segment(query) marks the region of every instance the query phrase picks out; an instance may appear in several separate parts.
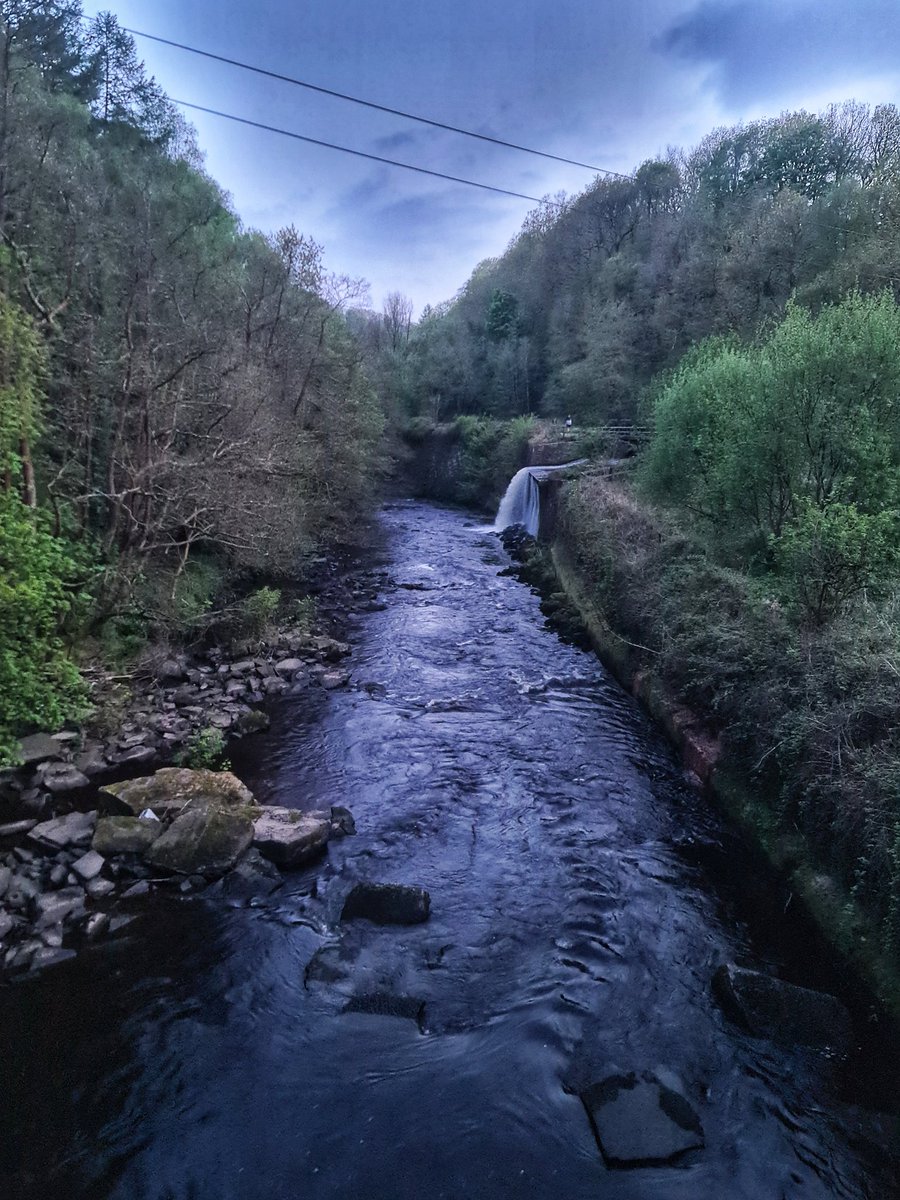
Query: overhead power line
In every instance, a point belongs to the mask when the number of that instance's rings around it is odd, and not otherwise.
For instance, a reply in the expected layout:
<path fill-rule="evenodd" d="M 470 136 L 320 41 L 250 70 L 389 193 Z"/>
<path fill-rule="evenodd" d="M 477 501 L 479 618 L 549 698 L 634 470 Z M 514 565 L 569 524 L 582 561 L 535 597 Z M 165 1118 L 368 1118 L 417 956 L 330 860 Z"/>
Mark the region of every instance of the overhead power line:
<path fill-rule="evenodd" d="M 387 165 L 500 194 L 540 204 L 545 203 L 557 208 L 556 202 L 546 201 L 540 198 L 510 190 L 387 158 L 325 141 L 218 110 L 182 100 L 171 98 L 172 102 L 185 108 L 204 113 L 303 142 Z"/>
<path fill-rule="evenodd" d="M 629 175 L 609 169 L 596 166 L 463 128 L 347 94 L 186 44 L 128 27 L 123 27 L 129 34 L 165 45 L 283 82 L 338 99 L 436 128 L 515 150 L 588 170 L 597 173 L 628 179 Z"/>

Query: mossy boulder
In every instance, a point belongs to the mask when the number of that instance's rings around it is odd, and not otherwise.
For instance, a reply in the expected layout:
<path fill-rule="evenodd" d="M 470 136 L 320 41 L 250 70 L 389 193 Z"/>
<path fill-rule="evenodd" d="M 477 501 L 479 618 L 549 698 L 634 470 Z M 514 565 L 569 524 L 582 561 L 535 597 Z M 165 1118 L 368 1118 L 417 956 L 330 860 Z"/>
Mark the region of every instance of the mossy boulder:
<path fill-rule="evenodd" d="M 236 809 L 229 809 L 194 799 L 188 808 L 176 817 L 145 853 L 146 861 L 156 869 L 183 875 L 202 875 L 209 879 L 219 878 L 232 868 L 250 847 L 253 839 L 253 824 L 246 813 Z"/>
<path fill-rule="evenodd" d="M 185 812 L 196 806 L 204 807 L 209 805 L 226 810 L 254 810 L 258 807 L 252 793 L 230 772 L 170 767 L 161 769 L 149 776 L 107 785 L 100 789 L 100 801 L 108 811 L 117 814 L 136 816 L 148 808 L 158 816 Z"/>
<path fill-rule="evenodd" d="M 162 833 L 164 828 L 160 821 L 140 818 L 135 816 L 118 815 L 103 817 L 98 820 L 92 842 L 92 850 L 106 857 L 129 853 L 144 854 Z"/>

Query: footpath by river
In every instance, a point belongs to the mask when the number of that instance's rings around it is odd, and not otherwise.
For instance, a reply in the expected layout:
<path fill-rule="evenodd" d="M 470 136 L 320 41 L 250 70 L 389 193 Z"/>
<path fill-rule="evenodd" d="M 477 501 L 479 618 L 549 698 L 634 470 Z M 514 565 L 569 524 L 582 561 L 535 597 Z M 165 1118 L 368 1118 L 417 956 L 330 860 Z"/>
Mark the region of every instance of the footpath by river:
<path fill-rule="evenodd" d="M 409 502 L 387 508 L 384 560 L 375 570 L 386 605 L 358 618 L 351 689 L 278 703 L 269 731 L 238 747 L 234 768 L 262 801 L 312 809 L 348 805 L 359 830 L 265 901 L 235 908 L 198 899 L 155 902 L 131 928 L 130 943 L 98 947 L 58 972 L 0 993 L 3 1036 L 2 1167 L 10 1198 L 121 1200 L 505 1200 L 619 1198 L 630 1200 L 886 1200 L 899 1193 L 896 1118 L 885 1109 L 876 1037 L 845 1067 L 827 1055 L 747 1036 L 725 1018 L 710 991 L 716 966 L 732 960 L 817 988 L 843 985 L 807 929 L 769 905 L 765 917 L 727 870 L 732 843 L 705 801 L 687 785 L 659 733 L 591 655 L 562 643 L 544 624 L 535 595 L 501 569 L 509 563 L 495 536 L 458 513 Z M 646 1072 L 687 1099 L 702 1121 L 705 1145 L 673 1166 L 618 1170 L 606 1167 L 578 1091 L 595 1079 Z M 359 880 L 423 885 L 431 893 L 431 917 L 415 927 L 339 921 L 343 898 Z M 393 998 L 402 1016 L 342 1011 L 359 995 Z M 684 847 L 692 839 L 718 851 L 726 869 L 711 876 Z"/>

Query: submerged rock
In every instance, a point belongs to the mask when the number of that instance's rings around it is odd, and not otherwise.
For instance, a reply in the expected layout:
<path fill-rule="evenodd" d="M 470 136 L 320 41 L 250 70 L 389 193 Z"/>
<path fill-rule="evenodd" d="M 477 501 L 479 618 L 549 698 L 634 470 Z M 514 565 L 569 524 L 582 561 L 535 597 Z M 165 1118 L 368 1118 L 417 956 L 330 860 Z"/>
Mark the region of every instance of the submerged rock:
<path fill-rule="evenodd" d="M 689 1151 L 704 1147 L 704 1135 L 699 1117 L 685 1097 L 650 1076 L 641 1077 L 631 1074 L 612 1076 L 585 1089 L 581 1095 L 607 1166 L 614 1169 L 662 1166 L 675 1162 Z"/>
<path fill-rule="evenodd" d="M 413 1020 L 421 1031 L 424 1030 L 426 1002 L 422 999 L 405 995 L 396 995 L 384 992 L 371 992 L 352 996 L 343 1009 L 343 1013 L 359 1013 L 380 1016 Z"/>
<path fill-rule="evenodd" d="M 831 995 L 790 984 L 770 976 L 731 964 L 722 964 L 713 977 L 713 991 L 726 1015 L 753 1035 L 821 1049 L 830 1049 L 841 1055 L 848 1053 L 852 1043 L 852 1024 L 849 1012 L 839 1000 Z"/>
<path fill-rule="evenodd" d="M 343 806 L 333 805 L 330 812 L 330 817 L 332 836 L 351 836 L 356 834 L 356 827 L 354 818 L 350 810 Z"/>
<path fill-rule="evenodd" d="M 268 806 L 263 809 L 253 822 L 253 844 L 266 858 L 282 866 L 297 866 L 311 859 L 324 848 L 331 835 L 332 829 L 330 818 L 282 807 Z"/>
<path fill-rule="evenodd" d="M 230 772 L 218 772 L 204 769 L 162 768 L 152 775 L 108 785 L 100 789 L 101 800 L 112 812 L 136 816 L 148 808 L 159 816 L 188 809 L 196 805 L 205 806 L 210 804 L 223 809 L 249 808 L 254 810 L 258 807 L 251 792 Z"/>
<path fill-rule="evenodd" d="M 223 896 L 229 901 L 249 901 L 259 897 L 269 896 L 282 885 L 283 879 L 277 867 L 263 857 L 256 849 L 251 847 L 234 868 L 217 887 L 221 887 Z"/>
<path fill-rule="evenodd" d="M 355 885 L 346 898 L 341 915 L 341 920 L 363 918 L 379 924 L 398 924 L 405 925 L 421 923 L 427 920 L 430 912 L 430 895 L 424 888 L 409 885 L 360 883 Z"/>
<path fill-rule="evenodd" d="M 210 804 L 202 804 L 195 800 L 191 807 L 175 818 L 171 825 L 153 842 L 145 856 L 147 861 L 157 869 L 188 876 L 198 874 L 208 878 L 217 878 L 232 868 L 238 860 L 249 848 L 253 839 L 253 824 L 247 815 Z"/>

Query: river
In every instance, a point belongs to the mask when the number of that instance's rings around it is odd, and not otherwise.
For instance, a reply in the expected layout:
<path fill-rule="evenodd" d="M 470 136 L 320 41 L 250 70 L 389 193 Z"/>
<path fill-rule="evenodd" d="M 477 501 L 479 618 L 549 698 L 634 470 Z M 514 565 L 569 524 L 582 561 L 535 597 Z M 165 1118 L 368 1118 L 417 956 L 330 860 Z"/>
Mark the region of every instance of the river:
<path fill-rule="evenodd" d="M 313 809 L 341 803 L 352 809 L 359 829 L 269 899 L 246 907 L 204 900 L 152 901 L 122 940 L 80 956 L 66 970 L 0 993 L 4 1037 L 2 1163 L 10 1197 L 137 1200 L 439 1200 L 561 1197 L 567 1200 L 804 1200 L 897 1195 L 897 1162 L 889 1150 L 895 1119 L 883 1110 L 877 1038 L 871 1036 L 848 1071 L 816 1054 L 749 1037 L 727 1021 L 709 992 L 714 968 L 731 959 L 814 986 L 842 987 L 823 949 L 766 883 L 741 883 L 740 848 L 696 792 L 647 718 L 590 654 L 562 642 L 544 623 L 536 595 L 502 569 L 508 561 L 496 537 L 459 513 L 408 501 L 385 509 L 383 557 L 370 569 L 387 607 L 357 617 L 351 688 L 281 702 L 268 732 L 242 744 L 234 766 L 262 800 Z M 652 1072 L 687 1096 L 703 1121 L 706 1146 L 676 1166 L 607 1170 L 577 1090 L 593 1080 L 629 1071 Z M 429 922 L 409 928 L 338 922 L 343 897 L 357 879 L 421 884 L 431 891 Z M 425 1004 L 419 1020 L 341 1011 L 360 992 L 409 997 Z M 693 837 L 719 852 L 724 870 L 708 872 L 683 847 Z"/>

